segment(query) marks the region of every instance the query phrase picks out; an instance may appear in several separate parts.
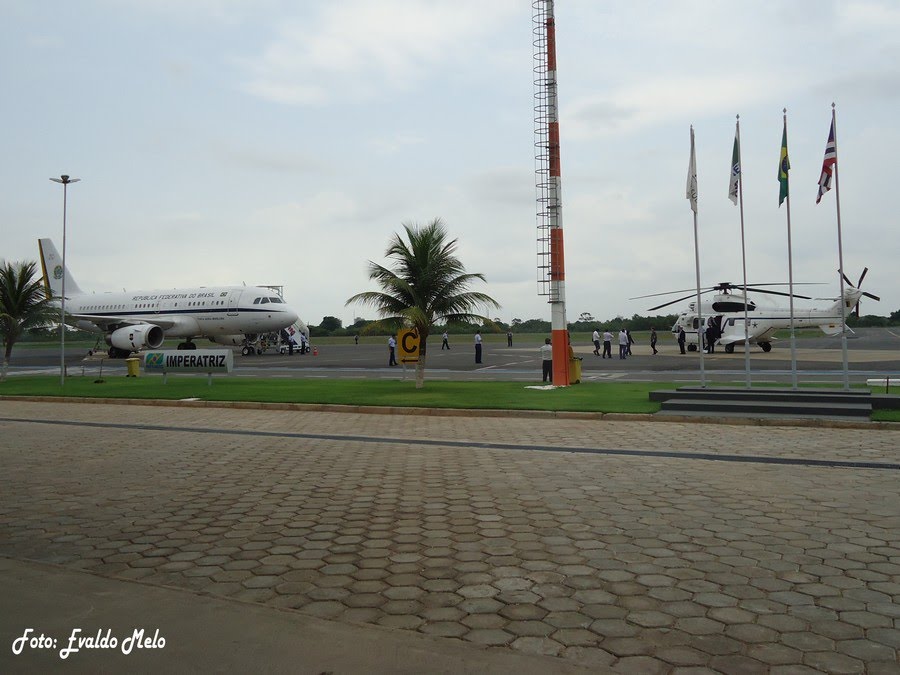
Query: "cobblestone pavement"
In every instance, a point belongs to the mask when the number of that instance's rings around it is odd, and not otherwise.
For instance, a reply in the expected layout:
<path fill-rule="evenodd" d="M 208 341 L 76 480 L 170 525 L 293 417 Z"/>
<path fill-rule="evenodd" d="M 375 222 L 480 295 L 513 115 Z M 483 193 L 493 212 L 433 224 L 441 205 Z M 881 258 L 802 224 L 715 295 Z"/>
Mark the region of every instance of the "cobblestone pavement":
<path fill-rule="evenodd" d="M 99 574 L 271 605 L 342 622 L 370 623 L 572 660 L 605 671 L 633 673 L 900 673 L 900 431 L 712 425 L 675 423 L 384 415 L 2 401 L 0 410 L 0 556 L 50 562 Z M 633 450 L 628 456 L 602 450 Z"/>

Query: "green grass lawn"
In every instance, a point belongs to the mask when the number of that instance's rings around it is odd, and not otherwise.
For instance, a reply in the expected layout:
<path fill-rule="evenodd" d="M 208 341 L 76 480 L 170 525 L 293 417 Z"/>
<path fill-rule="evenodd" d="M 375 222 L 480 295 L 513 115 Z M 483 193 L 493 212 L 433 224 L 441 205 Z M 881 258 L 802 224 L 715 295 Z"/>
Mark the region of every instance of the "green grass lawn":
<path fill-rule="evenodd" d="M 0 385 L 0 395 L 99 397 L 174 400 L 188 398 L 223 401 L 246 401 L 443 408 L 652 413 L 659 410 L 659 404 L 648 400 L 648 391 L 673 386 L 665 383 L 587 383 L 551 390 L 528 389 L 524 383 L 427 381 L 423 389 L 415 390 L 414 381 L 368 380 L 277 379 L 217 377 L 208 385 L 206 376 L 169 376 L 167 385 L 156 375 L 131 378 L 120 376 L 108 378 L 102 383 L 96 383 L 94 377 L 69 376 L 62 387 L 57 376 L 34 376 L 12 377 Z"/>
<path fill-rule="evenodd" d="M 154 375 L 129 378 L 119 375 L 97 382 L 93 376 L 69 376 L 62 387 L 56 375 L 11 377 L 0 385 L 0 396 L 61 396 L 95 398 L 124 398 L 174 400 L 192 398 L 213 401 L 239 401 L 436 408 L 565 411 L 615 413 L 655 413 L 661 408 L 658 403 L 649 401 L 649 391 L 676 387 L 671 383 L 590 382 L 551 390 L 529 389 L 524 382 L 481 382 L 427 381 L 423 390 L 415 390 L 414 380 L 273 379 L 215 376 L 210 386 L 205 375 L 172 375 L 164 385 L 162 376 Z M 871 415 L 874 421 L 900 422 L 900 410 L 877 410 Z"/>

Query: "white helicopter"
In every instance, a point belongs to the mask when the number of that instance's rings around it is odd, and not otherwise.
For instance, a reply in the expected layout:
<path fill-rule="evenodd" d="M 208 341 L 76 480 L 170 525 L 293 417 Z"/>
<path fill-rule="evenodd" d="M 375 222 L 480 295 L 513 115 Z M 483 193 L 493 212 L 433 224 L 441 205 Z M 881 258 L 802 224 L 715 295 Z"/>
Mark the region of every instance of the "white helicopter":
<path fill-rule="evenodd" d="M 727 353 L 733 353 L 736 344 L 758 344 L 765 353 L 771 351 L 776 330 L 789 328 L 791 324 L 791 310 L 773 306 L 747 297 L 746 309 L 747 335 L 745 340 L 745 311 L 743 287 L 725 281 L 714 286 L 701 289 L 700 295 L 716 291 L 711 301 L 701 301 L 701 314 L 705 324 L 704 332 L 708 335 L 707 329 L 711 326 L 716 337 L 714 344 L 721 345 Z M 829 307 L 822 309 L 795 309 L 793 313 L 793 324 L 795 328 L 816 326 L 829 336 L 839 335 L 842 331 L 841 299 L 837 297 Z M 696 352 L 699 342 L 698 338 L 699 320 L 695 299 L 678 317 L 671 331 L 676 335 L 682 327 L 685 332 L 687 350 Z M 846 286 L 843 293 L 844 315 L 849 316 L 853 311 L 859 317 L 859 302 L 862 295 L 877 301 L 879 297 L 858 288 L 869 269 L 865 267 L 855 287 L 844 274 Z M 775 295 L 790 297 L 789 293 L 765 289 L 759 287 L 785 284 L 747 284 L 747 292 Z M 649 309 L 653 311 L 688 299 L 695 298 L 697 294 L 695 289 L 688 295 Z M 674 293 L 687 293 L 689 289 L 639 297 L 652 297 Z M 813 299 L 808 296 L 794 294 L 794 298 Z"/>

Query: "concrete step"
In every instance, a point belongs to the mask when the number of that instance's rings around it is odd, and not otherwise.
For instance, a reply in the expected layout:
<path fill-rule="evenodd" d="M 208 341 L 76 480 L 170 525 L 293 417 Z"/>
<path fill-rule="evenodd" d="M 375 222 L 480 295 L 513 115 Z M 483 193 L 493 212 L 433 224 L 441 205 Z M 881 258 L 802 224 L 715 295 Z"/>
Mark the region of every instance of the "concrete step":
<path fill-rule="evenodd" d="M 866 401 L 870 400 L 871 394 L 868 390 L 850 391 L 831 389 L 800 389 L 796 390 L 780 388 L 757 388 L 753 389 L 739 388 L 713 387 L 704 388 L 691 386 L 692 387 L 681 387 L 675 390 L 659 390 L 650 393 L 650 400 L 661 401 L 686 397 L 697 399 L 752 401 L 818 402 L 823 404 Z"/>
<path fill-rule="evenodd" d="M 707 396 L 694 397 L 683 395 L 661 402 L 661 412 L 674 413 L 701 413 L 713 415 L 727 415 L 737 413 L 749 415 L 819 417 L 863 418 L 868 419 L 871 414 L 872 406 L 868 401 L 850 402 L 824 402 L 803 400 L 798 401 L 744 398 L 732 399 L 717 399 Z"/>

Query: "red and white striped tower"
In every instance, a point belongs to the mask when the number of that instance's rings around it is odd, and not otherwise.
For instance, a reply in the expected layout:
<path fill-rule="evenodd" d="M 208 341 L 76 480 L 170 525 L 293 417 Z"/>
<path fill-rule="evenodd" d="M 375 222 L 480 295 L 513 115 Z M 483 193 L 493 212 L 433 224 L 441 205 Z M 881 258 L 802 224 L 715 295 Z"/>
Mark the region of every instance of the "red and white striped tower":
<path fill-rule="evenodd" d="M 554 0 L 534 0 L 533 4 L 536 174 L 538 213 L 538 272 L 539 294 L 546 295 L 551 306 L 552 349 L 553 359 L 553 383 L 558 386 L 569 386 L 569 346 L 565 307 L 565 276 L 561 202 L 560 142 L 558 118 Z"/>

